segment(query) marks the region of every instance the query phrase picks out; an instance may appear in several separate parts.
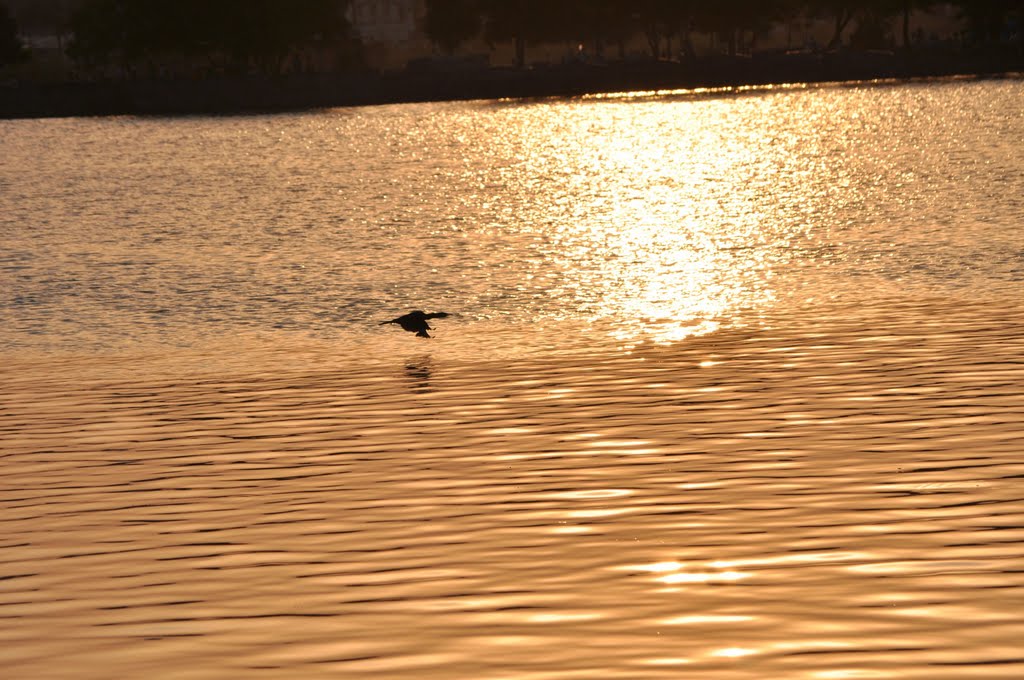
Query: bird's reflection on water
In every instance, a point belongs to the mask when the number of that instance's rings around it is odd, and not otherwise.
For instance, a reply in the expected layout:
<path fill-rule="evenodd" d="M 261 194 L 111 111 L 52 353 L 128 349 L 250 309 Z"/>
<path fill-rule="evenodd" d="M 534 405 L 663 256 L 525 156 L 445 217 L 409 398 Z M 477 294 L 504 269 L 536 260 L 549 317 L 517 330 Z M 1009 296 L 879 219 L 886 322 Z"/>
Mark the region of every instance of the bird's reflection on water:
<path fill-rule="evenodd" d="M 411 357 L 406 360 L 405 367 L 405 373 L 409 381 L 412 392 L 417 393 L 428 393 L 434 391 L 431 385 L 432 371 L 432 359 L 431 355 L 423 355 L 415 357 Z"/>

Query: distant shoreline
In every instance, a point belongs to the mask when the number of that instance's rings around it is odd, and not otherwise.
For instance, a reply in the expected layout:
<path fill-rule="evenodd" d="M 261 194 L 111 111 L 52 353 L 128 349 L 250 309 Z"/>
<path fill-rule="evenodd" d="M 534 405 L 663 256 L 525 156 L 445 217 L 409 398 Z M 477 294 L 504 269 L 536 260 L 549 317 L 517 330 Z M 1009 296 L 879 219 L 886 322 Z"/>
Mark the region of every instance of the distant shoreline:
<path fill-rule="evenodd" d="M 870 53 L 782 54 L 748 57 L 707 57 L 684 62 L 637 61 L 601 65 L 572 64 L 521 69 L 499 68 L 463 69 L 425 68 L 393 74 L 296 75 L 277 77 L 221 77 L 198 80 L 132 80 L 49 83 L 0 83 L 0 119 L 125 115 L 227 115 L 298 111 L 312 109 L 416 102 L 560 97 L 632 91 L 764 86 L 776 84 L 863 81 L 882 79 L 903 80 L 957 76 L 994 77 L 1019 77 L 1024 70 L 1023 55 L 977 55 Z"/>

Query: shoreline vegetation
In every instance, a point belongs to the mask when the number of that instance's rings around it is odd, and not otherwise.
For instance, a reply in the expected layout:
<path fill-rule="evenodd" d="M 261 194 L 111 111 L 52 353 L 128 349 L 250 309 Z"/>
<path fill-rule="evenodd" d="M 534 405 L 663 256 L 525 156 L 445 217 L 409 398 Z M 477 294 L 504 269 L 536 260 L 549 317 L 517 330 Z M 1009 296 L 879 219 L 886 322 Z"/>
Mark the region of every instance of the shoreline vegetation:
<path fill-rule="evenodd" d="M 952 77 L 1019 77 L 1024 70 L 1024 56 L 1017 54 L 938 54 L 880 51 L 876 52 L 795 53 L 760 54 L 752 57 L 700 57 L 682 61 L 628 61 L 599 65 L 577 63 L 521 69 L 480 67 L 460 62 L 420 62 L 398 73 L 324 74 L 296 74 L 285 76 L 245 76 L 196 79 L 137 79 L 58 82 L 0 82 L 0 119 L 124 115 L 224 115 L 296 111 L 324 108 L 420 102 L 560 97 L 656 90 L 676 90 L 883 80 L 906 80 Z"/>

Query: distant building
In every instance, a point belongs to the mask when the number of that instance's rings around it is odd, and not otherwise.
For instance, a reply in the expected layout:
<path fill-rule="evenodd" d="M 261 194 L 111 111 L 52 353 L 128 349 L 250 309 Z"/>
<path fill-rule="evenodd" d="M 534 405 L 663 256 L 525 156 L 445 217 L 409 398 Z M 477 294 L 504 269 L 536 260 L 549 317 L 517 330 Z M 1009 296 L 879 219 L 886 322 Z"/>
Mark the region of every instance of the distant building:
<path fill-rule="evenodd" d="M 349 11 L 350 20 L 359 37 L 366 43 L 384 43 L 398 45 L 415 40 L 425 12 L 425 0 L 352 0 Z"/>
<path fill-rule="evenodd" d="M 430 55 L 432 51 L 432 46 L 423 29 L 426 6 L 425 0 L 351 0 L 348 12 L 349 21 L 364 47 L 364 57 L 369 67 L 385 70 L 402 69 L 410 60 Z"/>

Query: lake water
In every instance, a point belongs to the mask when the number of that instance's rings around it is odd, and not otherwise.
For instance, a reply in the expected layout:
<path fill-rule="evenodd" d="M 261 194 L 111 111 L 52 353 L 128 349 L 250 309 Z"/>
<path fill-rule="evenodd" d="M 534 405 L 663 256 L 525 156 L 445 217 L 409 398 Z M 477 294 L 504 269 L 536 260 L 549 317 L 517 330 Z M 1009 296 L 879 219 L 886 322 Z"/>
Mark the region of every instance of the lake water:
<path fill-rule="evenodd" d="M 1024 675 L 1024 388 L 1024 80 L 1004 79 L 607 95 L 568 99 L 417 104 L 264 116 L 0 121 L 0 558 L 0 661 L 18 677 L 157 677 L 720 678 L 1018 678 Z M 451 311 L 426 340 L 378 323 L 414 308 Z"/>
<path fill-rule="evenodd" d="M 421 306 L 459 314 L 444 324 L 447 344 L 476 355 L 489 346 L 571 348 L 583 328 L 586 346 L 606 334 L 625 341 L 670 341 L 774 312 L 834 301 L 860 305 L 887 298 L 936 297 L 976 304 L 990 298 L 1018 297 L 1024 285 L 1024 171 L 1018 154 L 1024 128 L 1021 81 L 770 90 L 730 96 L 634 95 L 528 102 L 482 102 L 374 107 L 266 117 L 155 119 L 120 118 L 17 121 L 0 123 L 3 157 L 0 167 L 0 349 L 61 352 L 154 352 L 215 346 L 224 338 L 256 348 L 310 345 L 396 352 L 408 342 L 380 332 L 373 323 Z"/>

